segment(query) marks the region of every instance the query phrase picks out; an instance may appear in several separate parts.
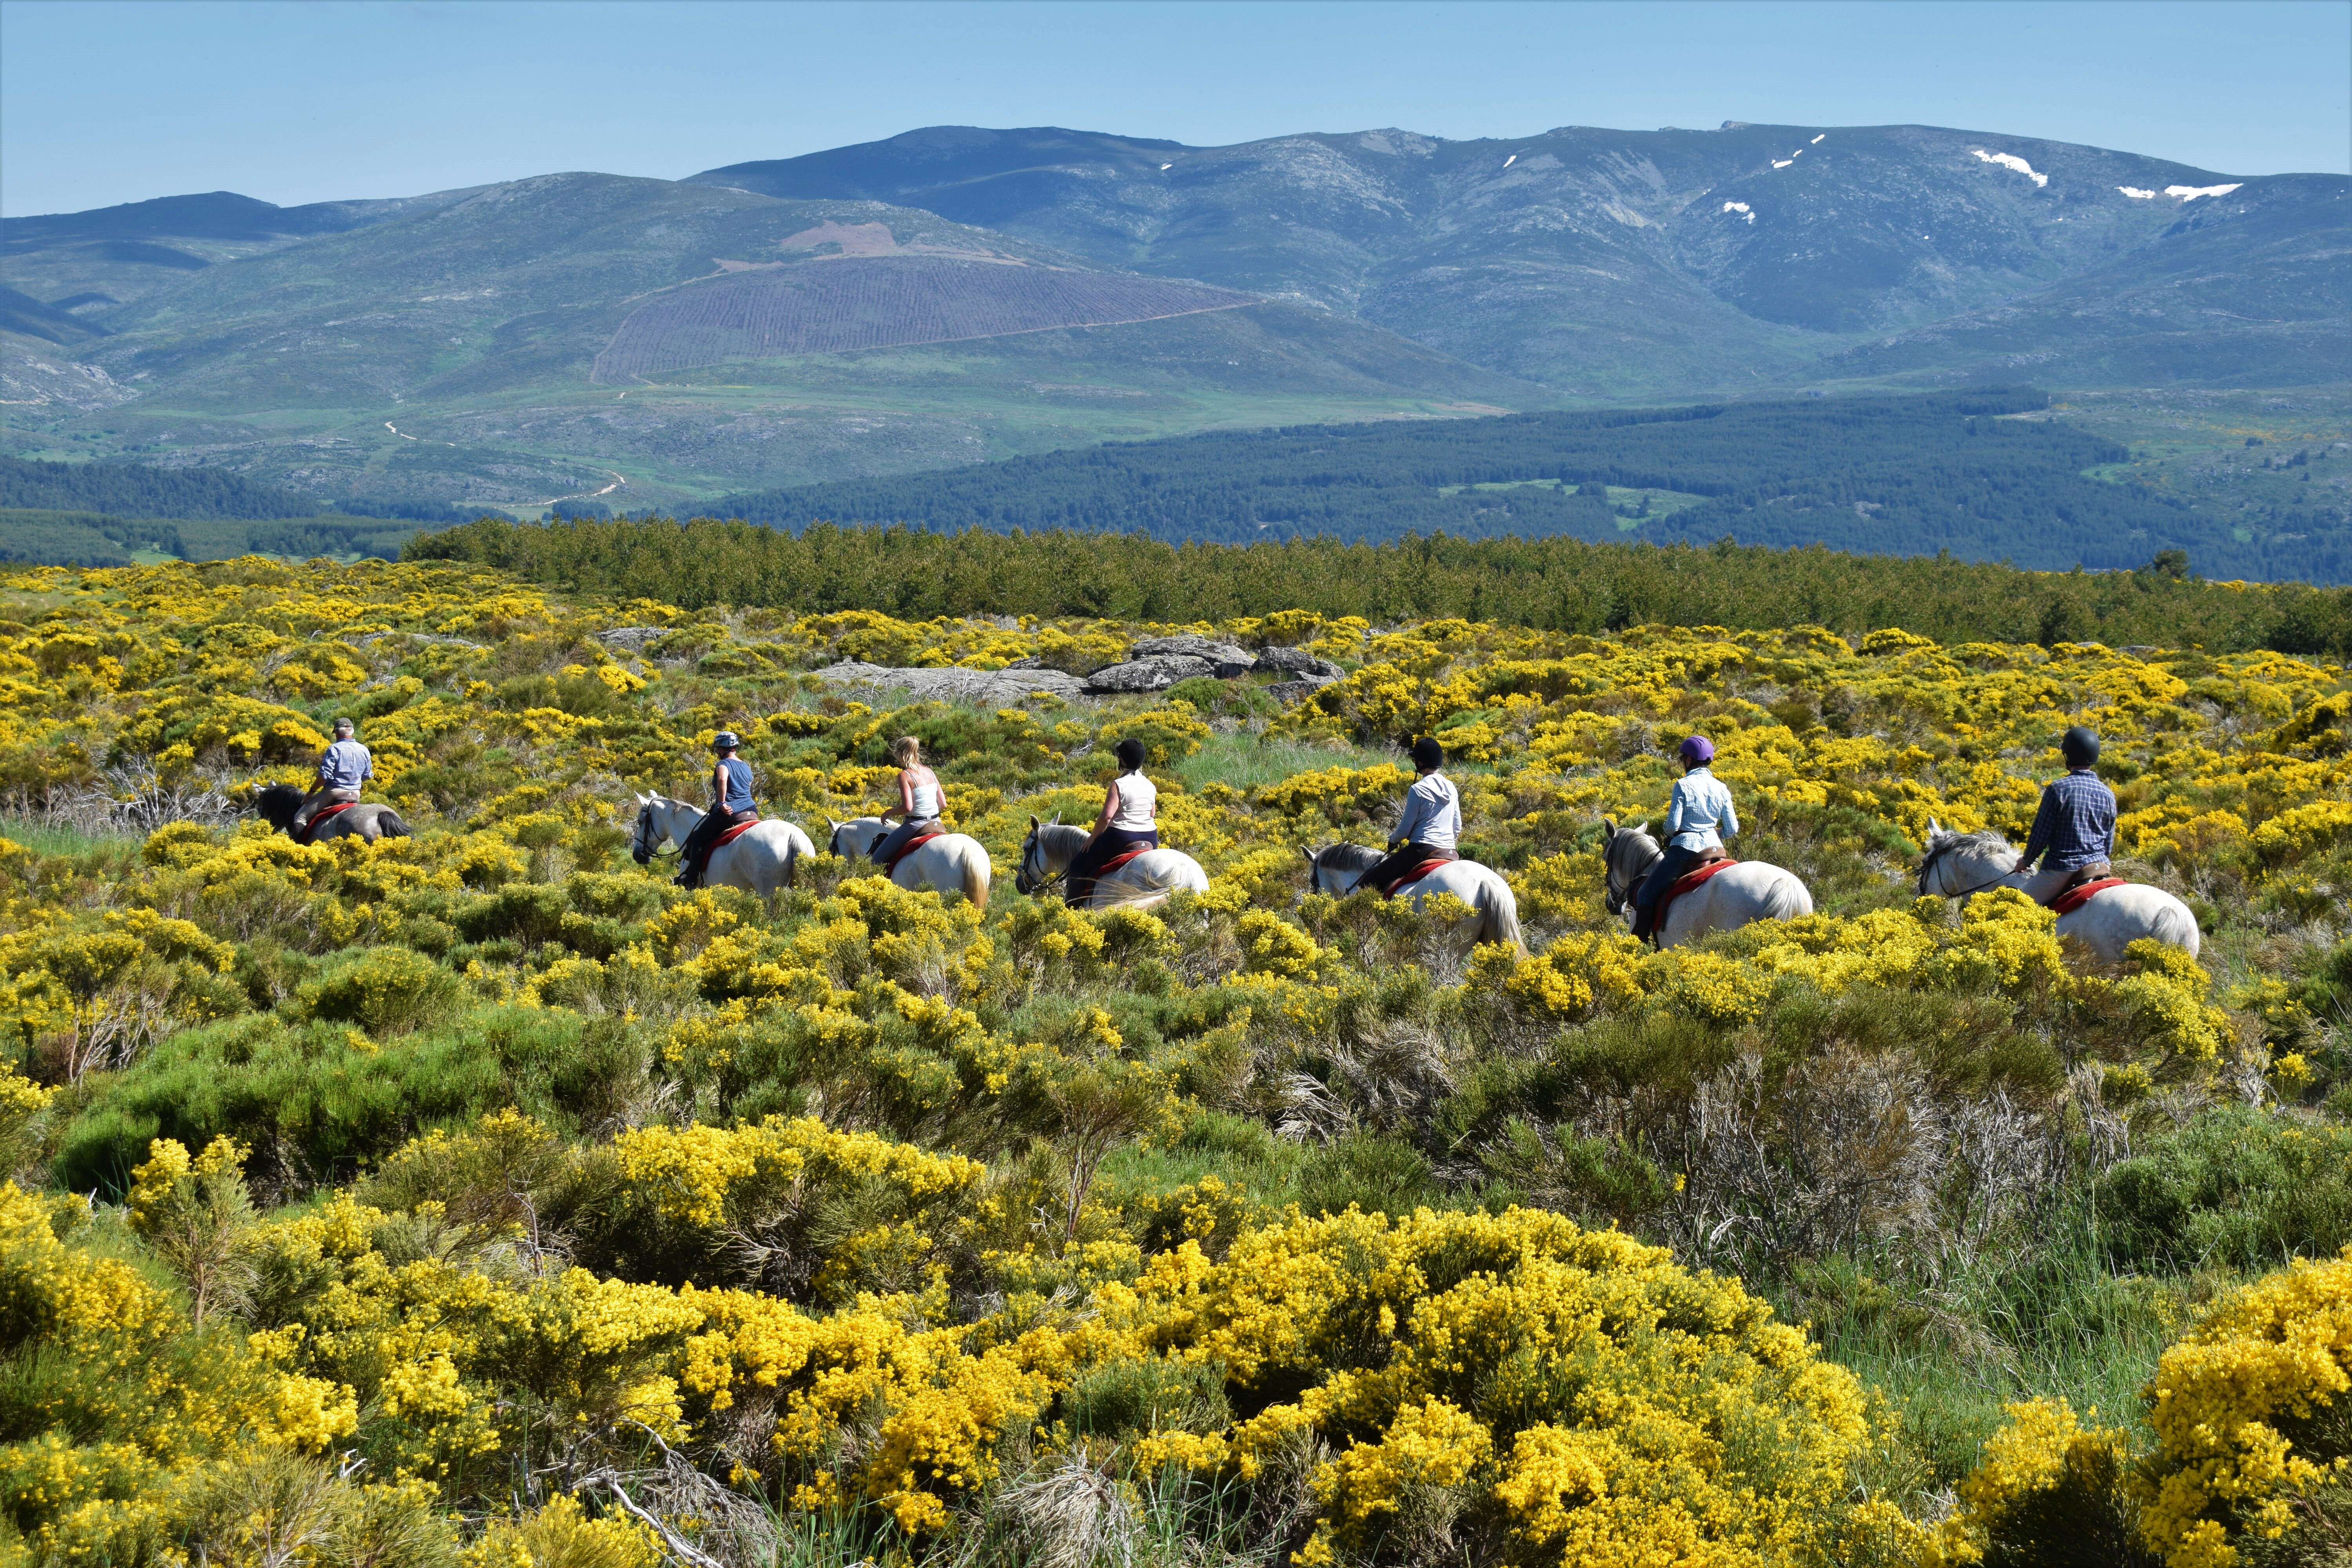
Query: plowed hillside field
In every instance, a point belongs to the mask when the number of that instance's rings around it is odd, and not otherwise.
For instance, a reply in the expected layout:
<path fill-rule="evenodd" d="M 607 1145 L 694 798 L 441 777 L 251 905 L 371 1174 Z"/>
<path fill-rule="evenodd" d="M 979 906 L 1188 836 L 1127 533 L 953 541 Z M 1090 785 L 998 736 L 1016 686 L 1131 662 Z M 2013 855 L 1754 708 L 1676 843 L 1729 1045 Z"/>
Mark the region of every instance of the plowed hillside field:
<path fill-rule="evenodd" d="M 1254 303 L 1254 297 L 1221 289 L 1123 274 L 1066 270 L 936 258 L 892 257 L 834 260 L 715 278 L 651 298 L 626 319 L 595 363 L 595 380 L 610 382 L 734 359 L 830 353 L 973 339 L 1049 329 L 1152 320 Z"/>

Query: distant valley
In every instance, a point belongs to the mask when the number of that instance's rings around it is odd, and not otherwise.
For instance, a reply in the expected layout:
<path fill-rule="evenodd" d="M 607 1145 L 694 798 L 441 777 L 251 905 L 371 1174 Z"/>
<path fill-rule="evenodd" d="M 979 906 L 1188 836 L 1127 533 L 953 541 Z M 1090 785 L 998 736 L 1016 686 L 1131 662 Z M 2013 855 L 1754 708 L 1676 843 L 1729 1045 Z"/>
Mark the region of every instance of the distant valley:
<path fill-rule="evenodd" d="M 2226 404 L 2151 482 L 2187 507 L 2216 503 L 2221 435 L 2287 406 L 2323 435 L 2338 430 L 2352 368 L 2352 281 L 2343 265 L 2352 180 L 2317 174 L 2242 178 L 2098 149 L 1936 128 L 1726 126 L 1715 132 L 1561 130 L 1522 140 L 1451 142 L 1399 131 L 1286 137 L 1224 149 L 1060 130 L 933 129 L 800 158 L 732 164 L 676 182 L 571 173 L 410 198 L 281 208 L 222 192 L 0 224 L 0 451 L 217 468 L 313 498 L 321 509 L 434 514 L 448 504 L 535 513 L 551 503 L 692 510 L 720 497 L 921 473 L 996 459 L 1223 429 L 2031 383 L 2105 407 L 2120 397 Z M 2245 540 L 2326 526 L 2338 495 L 2265 468 L 2231 492 Z"/>

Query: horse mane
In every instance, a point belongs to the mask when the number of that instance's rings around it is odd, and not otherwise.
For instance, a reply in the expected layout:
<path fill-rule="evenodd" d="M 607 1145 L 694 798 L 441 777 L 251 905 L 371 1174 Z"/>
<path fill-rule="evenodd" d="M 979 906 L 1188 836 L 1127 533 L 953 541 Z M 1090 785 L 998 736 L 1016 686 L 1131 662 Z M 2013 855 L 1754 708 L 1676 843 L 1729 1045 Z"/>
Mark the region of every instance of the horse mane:
<path fill-rule="evenodd" d="M 1038 842 L 1050 854 L 1065 850 L 1075 856 L 1089 836 L 1087 828 L 1074 825 L 1048 822 L 1040 824 L 1037 829 Z"/>
<path fill-rule="evenodd" d="M 2003 853 L 2014 852 L 2014 847 L 1998 829 L 1989 828 L 1964 833 L 1948 830 L 1930 847 L 1948 852 L 1969 850 L 1978 850 Z"/>
<path fill-rule="evenodd" d="M 1370 847 L 1340 841 L 1317 852 L 1316 862 L 1318 866 L 1343 871 L 1359 872 L 1368 870 L 1386 858 L 1382 851 Z"/>

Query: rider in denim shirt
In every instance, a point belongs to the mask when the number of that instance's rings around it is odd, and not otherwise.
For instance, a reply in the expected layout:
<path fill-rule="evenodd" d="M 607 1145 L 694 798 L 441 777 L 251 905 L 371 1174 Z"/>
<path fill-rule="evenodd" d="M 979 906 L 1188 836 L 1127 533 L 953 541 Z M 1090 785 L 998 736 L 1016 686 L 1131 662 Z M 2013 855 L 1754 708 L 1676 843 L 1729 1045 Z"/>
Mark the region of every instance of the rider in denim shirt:
<path fill-rule="evenodd" d="M 1636 894 L 1635 936 L 1649 936 L 1657 904 L 1672 883 L 1707 859 L 1706 851 L 1722 849 L 1726 835 L 1738 835 L 1739 825 L 1729 790 L 1710 773 L 1715 748 L 1704 735 L 1691 735 L 1682 743 L 1678 754 L 1687 772 L 1675 785 L 1664 827 L 1668 837 L 1664 855 Z"/>

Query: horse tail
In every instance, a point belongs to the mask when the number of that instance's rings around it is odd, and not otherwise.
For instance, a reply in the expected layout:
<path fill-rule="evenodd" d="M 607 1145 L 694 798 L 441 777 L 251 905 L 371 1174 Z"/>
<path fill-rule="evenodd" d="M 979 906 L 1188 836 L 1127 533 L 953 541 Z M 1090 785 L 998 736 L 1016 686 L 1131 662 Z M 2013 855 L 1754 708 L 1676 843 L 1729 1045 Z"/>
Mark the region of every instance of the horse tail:
<path fill-rule="evenodd" d="M 964 894 L 975 909 L 985 912 L 990 894 L 991 863 L 983 847 L 978 854 L 966 853 L 961 868 Z"/>
<path fill-rule="evenodd" d="M 1516 899 L 1507 882 L 1497 873 L 1491 873 L 1482 880 L 1479 895 L 1479 905 L 1483 917 L 1479 940 L 1505 944 L 1524 954 L 1526 949 L 1516 909 Z"/>
<path fill-rule="evenodd" d="M 787 837 L 781 885 L 787 889 L 796 888 L 797 863 L 799 857 L 799 839 L 797 836 Z"/>
<path fill-rule="evenodd" d="M 2160 942 L 2181 948 L 2192 958 L 2198 957 L 2200 948 L 2200 932 L 2193 912 L 2177 898 L 2167 897 L 2161 901 L 2150 921 L 2149 935 Z"/>
<path fill-rule="evenodd" d="M 384 837 L 411 837 L 411 831 L 404 819 L 395 811 L 387 806 L 380 814 L 377 820 L 379 836 Z"/>
<path fill-rule="evenodd" d="M 1765 895 L 1759 918 L 1784 921 L 1808 916 L 1814 912 L 1814 906 L 1809 890 L 1800 878 L 1783 868 L 1777 868 L 1780 873 L 1769 885 Z"/>

